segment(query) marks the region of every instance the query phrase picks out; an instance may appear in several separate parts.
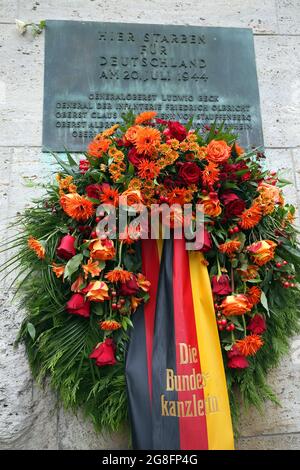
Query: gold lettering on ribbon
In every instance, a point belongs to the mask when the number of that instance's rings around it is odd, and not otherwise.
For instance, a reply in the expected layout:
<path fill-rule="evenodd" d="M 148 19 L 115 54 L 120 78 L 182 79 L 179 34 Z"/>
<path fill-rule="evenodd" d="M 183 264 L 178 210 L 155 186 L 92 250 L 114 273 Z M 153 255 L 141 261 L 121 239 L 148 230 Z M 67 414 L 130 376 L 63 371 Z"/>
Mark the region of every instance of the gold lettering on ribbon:
<path fill-rule="evenodd" d="M 193 393 L 188 400 L 168 400 L 165 394 L 161 394 L 161 416 L 194 417 L 204 416 L 211 413 L 216 413 L 220 411 L 219 406 L 219 401 L 217 396 L 208 396 L 204 399 L 199 399 L 195 393 Z M 196 369 L 192 368 L 192 374 L 175 374 L 174 370 L 170 368 L 166 368 L 166 392 L 170 392 L 175 391 L 179 392 L 186 391 L 195 392 L 204 388 L 206 385 L 209 378 L 209 373 L 196 373 Z M 185 365 L 198 363 L 198 352 L 196 347 L 183 343 L 179 343 L 179 363 Z"/>

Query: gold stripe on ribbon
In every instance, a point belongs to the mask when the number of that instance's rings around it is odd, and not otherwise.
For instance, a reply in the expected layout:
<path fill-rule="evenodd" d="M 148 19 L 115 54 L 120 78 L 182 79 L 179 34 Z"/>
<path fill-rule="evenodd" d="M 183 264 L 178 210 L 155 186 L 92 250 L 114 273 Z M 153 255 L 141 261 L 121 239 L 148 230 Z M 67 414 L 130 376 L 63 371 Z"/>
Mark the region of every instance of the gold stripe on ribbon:
<path fill-rule="evenodd" d="M 234 449 L 234 442 L 229 402 L 222 356 L 214 309 L 213 300 L 210 281 L 206 265 L 203 264 L 204 258 L 203 254 L 199 252 L 189 252 L 189 264 L 196 325 L 199 352 L 200 356 L 202 374 L 206 375 L 204 390 L 204 394 L 207 412 L 206 417 L 207 422 L 208 446 L 209 450 L 230 450 Z"/>

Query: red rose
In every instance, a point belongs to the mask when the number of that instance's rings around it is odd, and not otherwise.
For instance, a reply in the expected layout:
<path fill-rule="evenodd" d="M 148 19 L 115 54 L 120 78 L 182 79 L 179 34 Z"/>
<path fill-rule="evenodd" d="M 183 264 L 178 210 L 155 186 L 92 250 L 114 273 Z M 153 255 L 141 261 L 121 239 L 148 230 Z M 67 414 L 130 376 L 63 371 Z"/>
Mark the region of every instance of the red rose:
<path fill-rule="evenodd" d="M 133 147 L 128 151 L 128 160 L 135 166 L 136 166 L 140 163 L 140 159 L 136 149 L 137 148 Z"/>
<path fill-rule="evenodd" d="M 85 300 L 85 296 L 79 293 L 75 293 L 75 295 L 74 293 L 68 302 L 67 301 L 66 309 L 68 313 L 78 315 L 87 318 L 90 316 L 90 302 Z"/>
<path fill-rule="evenodd" d="M 250 321 L 247 327 L 247 329 L 253 333 L 254 334 L 259 334 L 257 335 L 264 333 L 266 330 L 266 322 L 264 318 L 260 315 L 255 315 Z"/>
<path fill-rule="evenodd" d="M 236 216 L 239 216 L 244 210 L 246 206 L 245 201 L 238 196 L 234 193 L 230 191 L 225 191 L 220 197 L 221 200 L 225 207 L 225 214 L 228 218 Z"/>
<path fill-rule="evenodd" d="M 138 284 L 135 276 L 134 275 L 131 279 L 124 283 L 122 283 L 119 289 L 119 294 L 122 295 L 126 296 L 135 295 L 139 290 L 139 286 Z"/>
<path fill-rule="evenodd" d="M 91 184 L 87 186 L 86 185 L 85 191 L 87 196 L 93 199 L 99 199 L 99 197 L 102 191 L 101 190 L 101 184 Z"/>
<path fill-rule="evenodd" d="M 199 245 L 196 240 L 194 250 L 198 250 L 203 253 L 205 253 L 209 251 L 212 247 L 212 241 L 210 233 L 204 228 L 203 235 L 203 243 L 202 247 L 199 247 Z"/>
<path fill-rule="evenodd" d="M 227 295 L 231 293 L 232 291 L 230 284 L 228 275 L 223 274 L 218 279 L 218 275 L 214 275 L 212 278 L 212 290 L 214 294 L 223 295 Z"/>
<path fill-rule="evenodd" d="M 74 245 L 76 240 L 76 238 L 70 235 L 65 235 L 61 240 L 59 245 L 56 251 L 58 256 L 62 259 L 68 260 L 73 257 L 76 253 L 76 250 Z"/>
<path fill-rule="evenodd" d="M 248 367 L 249 363 L 245 356 L 244 356 L 239 352 L 238 348 L 234 345 L 231 350 L 227 352 L 228 359 L 227 366 L 230 368 L 236 368 L 243 369 Z"/>
<path fill-rule="evenodd" d="M 205 229 L 204 228 L 204 232 L 203 247 L 199 250 L 204 253 L 205 253 L 209 251 L 212 247 L 212 241 L 210 233 Z"/>
<path fill-rule="evenodd" d="M 163 133 L 170 139 L 174 138 L 181 142 L 185 139 L 188 133 L 186 129 L 183 125 L 176 121 L 169 121 L 168 123 L 168 127 L 165 129 Z"/>
<path fill-rule="evenodd" d="M 192 184 L 196 184 L 199 182 L 201 175 L 201 171 L 197 164 L 193 162 L 185 162 L 180 166 L 179 173 L 178 172 L 179 177 L 183 179 L 184 182 L 188 185 Z"/>
<path fill-rule="evenodd" d="M 115 356 L 115 352 L 116 348 L 114 343 L 112 339 L 110 338 L 106 338 L 105 341 L 97 346 L 96 347 L 90 355 L 89 358 L 94 359 L 96 359 L 96 365 L 100 367 L 108 365 L 115 365 L 117 362 Z"/>

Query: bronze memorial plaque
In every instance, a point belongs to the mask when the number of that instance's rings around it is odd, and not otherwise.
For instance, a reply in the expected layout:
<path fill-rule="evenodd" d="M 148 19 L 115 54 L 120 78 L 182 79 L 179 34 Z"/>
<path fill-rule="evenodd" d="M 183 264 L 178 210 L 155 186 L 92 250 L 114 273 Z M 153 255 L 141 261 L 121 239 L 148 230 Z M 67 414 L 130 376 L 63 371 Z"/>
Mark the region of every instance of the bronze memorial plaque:
<path fill-rule="evenodd" d="M 43 151 L 84 151 L 88 142 L 98 133 L 118 120 L 122 114 L 131 110 L 136 113 L 151 109 L 156 110 L 161 118 L 185 122 L 194 117 L 193 127 L 200 127 L 215 120 L 231 128 L 241 136 L 240 141 L 243 146 L 263 146 L 263 139 L 252 29 L 116 23 L 48 20 L 46 24 L 44 90 Z"/>

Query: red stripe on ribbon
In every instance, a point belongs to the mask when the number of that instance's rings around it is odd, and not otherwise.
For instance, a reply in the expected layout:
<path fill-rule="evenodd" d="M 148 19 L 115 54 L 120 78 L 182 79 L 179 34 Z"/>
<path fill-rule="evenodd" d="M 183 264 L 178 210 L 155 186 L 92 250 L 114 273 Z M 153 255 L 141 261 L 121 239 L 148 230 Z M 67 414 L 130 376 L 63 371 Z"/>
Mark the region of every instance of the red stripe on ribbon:
<path fill-rule="evenodd" d="M 150 400 L 152 400 L 152 353 L 153 347 L 154 327 L 155 319 L 156 303 L 158 284 L 160 265 L 157 243 L 155 239 L 146 239 L 142 241 L 142 260 L 143 272 L 149 282 L 150 280 L 151 286 L 149 292 L 150 297 L 149 301 L 144 305 L 144 310 L 146 341 L 148 377 L 149 390 Z"/>
<path fill-rule="evenodd" d="M 176 365 L 177 369 L 176 374 L 182 376 L 190 376 L 194 374 L 201 374 L 201 366 L 197 338 L 191 282 L 190 277 L 188 253 L 185 247 L 185 239 L 174 240 L 173 277 L 174 315 L 175 330 L 176 352 Z M 202 387 L 201 389 L 180 391 L 178 389 L 178 402 L 185 402 L 184 409 L 187 414 L 193 413 L 192 417 L 184 416 L 179 416 L 180 442 L 180 449 L 185 450 L 208 450 L 208 441 L 204 400 L 204 392 Z M 188 346 L 191 355 L 190 360 L 193 358 L 193 347 L 197 355 L 197 361 L 194 357 L 195 362 L 181 363 L 186 361 L 185 357 L 180 358 L 180 343 Z M 188 407 L 187 402 L 191 402 L 189 411 Z M 186 348 L 182 346 L 182 350 L 186 352 Z"/>

